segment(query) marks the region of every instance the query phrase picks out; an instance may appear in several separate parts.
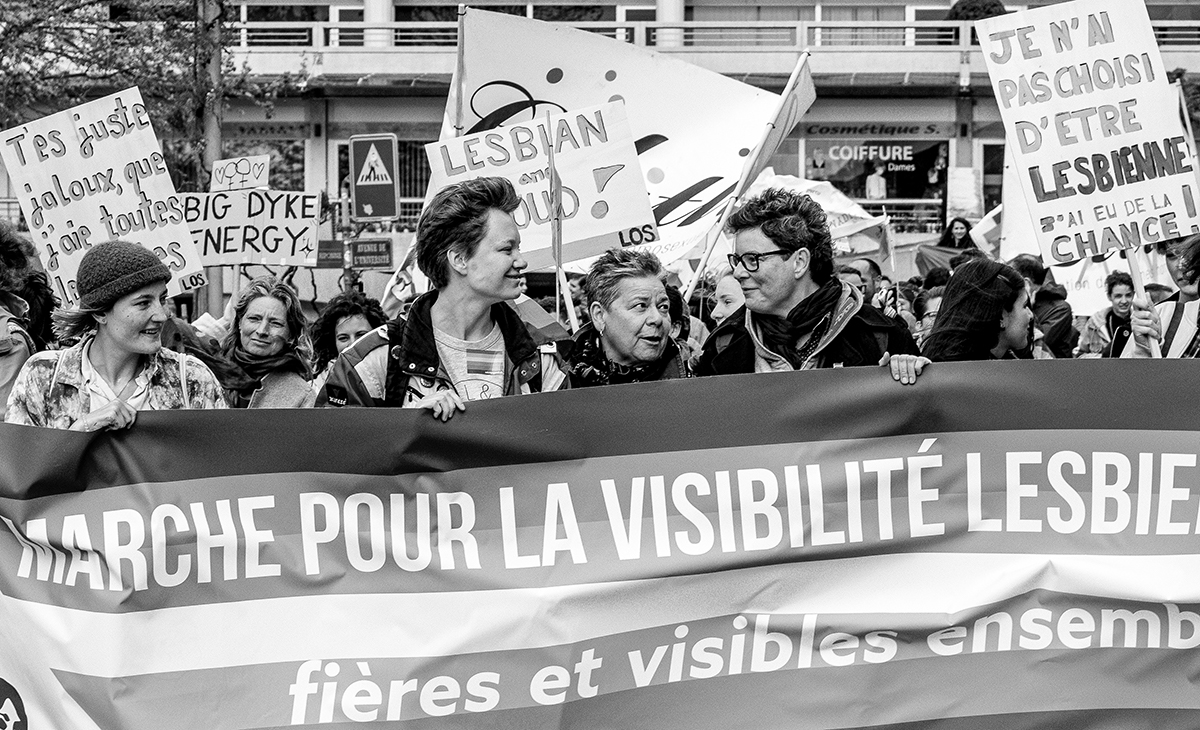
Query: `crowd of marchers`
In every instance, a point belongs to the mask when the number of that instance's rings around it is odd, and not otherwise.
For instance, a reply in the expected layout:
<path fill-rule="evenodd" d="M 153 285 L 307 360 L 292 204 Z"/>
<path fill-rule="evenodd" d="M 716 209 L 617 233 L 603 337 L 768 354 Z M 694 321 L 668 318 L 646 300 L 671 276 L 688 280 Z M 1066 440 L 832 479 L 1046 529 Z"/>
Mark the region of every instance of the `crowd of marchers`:
<path fill-rule="evenodd" d="M 593 261 L 586 275 L 571 283 L 581 324 L 572 336 L 564 328 L 535 326 L 515 302 L 526 290 L 526 264 L 514 215 L 520 200 L 505 178 L 483 178 L 451 185 L 434 196 L 419 219 L 414 246 L 416 264 L 431 284 L 430 291 L 405 301 L 400 315 L 388 318 L 379 303 L 354 290 L 337 295 L 309 323 L 294 289 L 272 276 L 259 277 L 235 295 L 226 316 L 203 328 L 174 317 L 166 294 L 172 272 L 138 241 L 111 241 L 91 247 L 79 262 L 76 304 L 62 308 L 34 262 L 32 244 L 12 226 L 0 224 L 0 404 L 8 423 L 83 431 L 127 428 L 143 410 L 234 408 L 415 407 L 446 421 L 472 401 L 564 389 L 721 375 L 844 367 L 882 367 L 901 385 L 913 384 L 932 362 L 1087 357 L 1194 358 L 1200 355 L 1200 236 L 1153 244 L 1164 257 L 1172 281 L 1150 283 L 1139 297 L 1129 274 L 1114 271 L 1104 283 L 1111 306 L 1079 321 L 1038 257 L 1025 255 L 1000 263 L 970 244 L 969 222 L 955 218 L 947 228 L 941 245 L 963 250 L 945 267 L 900 283 L 887 280 L 876 261 L 866 257 L 838 266 L 825 213 L 808 195 L 771 188 L 741 203 L 726 223 L 734 252 L 706 274 L 704 319 L 668 281 L 668 271 L 653 254 L 634 248 L 612 249 Z"/>

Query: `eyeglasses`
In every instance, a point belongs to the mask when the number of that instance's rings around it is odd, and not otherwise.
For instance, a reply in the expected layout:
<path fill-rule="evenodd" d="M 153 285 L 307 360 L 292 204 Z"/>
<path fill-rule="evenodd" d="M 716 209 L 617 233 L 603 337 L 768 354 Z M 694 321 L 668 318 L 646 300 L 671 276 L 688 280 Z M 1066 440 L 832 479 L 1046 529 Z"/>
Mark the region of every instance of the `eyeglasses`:
<path fill-rule="evenodd" d="M 728 262 L 731 268 L 735 269 L 740 265 L 744 267 L 747 272 L 754 272 L 758 270 L 762 259 L 769 256 L 780 256 L 785 259 L 795 252 L 781 249 L 765 252 L 750 252 L 743 254 L 735 254 L 731 253 L 727 255 Z"/>

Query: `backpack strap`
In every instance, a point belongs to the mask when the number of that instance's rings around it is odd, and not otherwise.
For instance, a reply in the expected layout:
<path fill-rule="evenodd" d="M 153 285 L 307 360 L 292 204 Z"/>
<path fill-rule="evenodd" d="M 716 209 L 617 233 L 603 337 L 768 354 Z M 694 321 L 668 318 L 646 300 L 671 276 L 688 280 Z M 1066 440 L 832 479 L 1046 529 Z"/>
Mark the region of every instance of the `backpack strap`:
<path fill-rule="evenodd" d="M 186 365 L 187 359 L 186 354 L 181 354 L 179 360 L 180 377 L 182 394 L 182 405 L 183 409 L 191 409 L 190 394 L 188 389 Z"/>

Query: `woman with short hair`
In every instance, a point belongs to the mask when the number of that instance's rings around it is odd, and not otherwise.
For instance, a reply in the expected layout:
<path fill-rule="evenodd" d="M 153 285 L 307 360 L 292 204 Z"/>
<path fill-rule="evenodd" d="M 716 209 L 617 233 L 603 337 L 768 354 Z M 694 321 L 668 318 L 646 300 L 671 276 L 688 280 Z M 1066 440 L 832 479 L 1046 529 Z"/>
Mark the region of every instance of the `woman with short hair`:
<path fill-rule="evenodd" d="M 984 259 L 975 259 L 957 268 L 946 286 L 935 322 L 925 341 L 922 353 L 932 361 L 966 361 L 999 359 L 1027 346 L 1032 316 L 1027 285 L 1021 274 L 1008 265 Z"/>
<path fill-rule="evenodd" d="M 314 406 L 316 393 L 312 383 L 311 346 L 299 298 L 291 287 L 268 274 L 255 279 L 240 293 L 235 305 L 232 325 L 223 345 L 223 355 L 250 377 L 244 388 L 227 391 L 230 405 L 237 408 L 301 408 Z"/>
<path fill-rule="evenodd" d="M 670 303 L 665 286 L 666 273 L 656 256 L 648 252 L 625 248 L 609 250 L 592 264 L 583 285 L 591 322 L 577 332 L 568 365 L 572 384 L 579 387 L 632 383 L 689 377 L 690 372 L 678 346 L 671 337 Z"/>
<path fill-rule="evenodd" d="M 221 387 L 213 373 L 196 357 L 161 348 L 161 330 L 168 318 L 166 289 L 172 274 L 154 253 L 137 244 L 118 240 L 96 245 L 82 257 L 76 276 L 79 303 L 74 309 L 58 309 L 53 313 L 54 328 L 61 343 L 76 342 L 67 349 L 35 353 L 23 366 L 10 396 L 5 420 L 10 423 L 82 431 L 111 430 L 131 427 L 138 411 L 225 408 Z"/>

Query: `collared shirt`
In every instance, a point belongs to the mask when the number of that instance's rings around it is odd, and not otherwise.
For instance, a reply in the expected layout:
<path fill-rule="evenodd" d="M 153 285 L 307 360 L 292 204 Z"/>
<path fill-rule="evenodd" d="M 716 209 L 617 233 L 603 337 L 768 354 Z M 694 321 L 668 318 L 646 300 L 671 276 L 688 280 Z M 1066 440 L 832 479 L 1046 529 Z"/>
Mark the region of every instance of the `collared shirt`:
<path fill-rule="evenodd" d="M 92 390 L 85 382 L 83 371 L 88 339 L 65 350 L 47 351 L 33 355 L 24 365 L 13 387 L 5 420 L 9 423 L 53 428 L 68 429 L 77 421 L 93 411 Z M 142 410 L 203 409 L 227 408 L 220 383 L 204 363 L 191 355 L 180 354 L 164 348 L 148 357 L 143 374 L 148 380 L 146 401 Z"/>
<path fill-rule="evenodd" d="M 113 401 L 120 399 L 120 396 L 94 366 L 89 359 L 92 340 L 88 340 L 84 346 L 80 363 L 83 389 L 89 397 L 89 412 L 94 413 Z M 124 398 L 125 403 L 135 410 L 154 410 L 154 404 L 149 403 L 150 381 L 150 368 L 157 365 L 157 360 L 151 360 L 137 374 L 132 382 L 135 387 L 132 393 Z"/>

